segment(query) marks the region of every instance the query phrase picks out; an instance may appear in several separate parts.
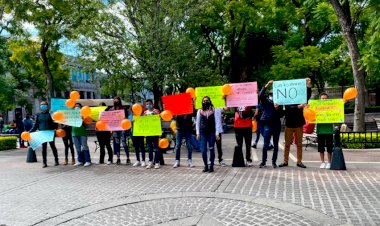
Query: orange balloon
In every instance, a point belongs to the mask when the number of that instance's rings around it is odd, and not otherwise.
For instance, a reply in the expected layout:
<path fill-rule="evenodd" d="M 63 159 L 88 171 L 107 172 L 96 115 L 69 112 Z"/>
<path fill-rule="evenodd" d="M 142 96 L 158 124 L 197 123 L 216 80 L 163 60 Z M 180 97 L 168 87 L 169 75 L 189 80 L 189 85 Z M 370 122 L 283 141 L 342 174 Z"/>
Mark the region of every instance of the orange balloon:
<path fill-rule="evenodd" d="M 81 114 L 84 118 L 88 117 L 91 113 L 91 108 L 89 106 L 85 106 L 80 110 L 81 112 Z"/>
<path fill-rule="evenodd" d="M 69 108 L 73 108 L 75 105 L 75 100 L 69 99 L 67 100 L 66 101 L 66 106 Z"/>
<path fill-rule="evenodd" d="M 123 121 L 122 119 L 121 126 L 124 130 L 129 130 L 130 129 L 132 125 L 130 120 L 126 119 L 124 119 Z"/>
<path fill-rule="evenodd" d="M 164 110 L 166 111 L 161 112 L 161 114 L 160 114 L 162 119 L 165 121 L 170 121 L 172 118 L 173 117 L 171 112 L 168 110 Z"/>
<path fill-rule="evenodd" d="M 165 149 L 169 147 L 169 143 L 168 139 L 164 138 L 163 138 L 159 140 L 159 146 L 161 149 Z"/>
<path fill-rule="evenodd" d="M 23 140 L 30 141 L 31 139 L 31 137 L 30 132 L 22 132 L 21 137 Z"/>
<path fill-rule="evenodd" d="M 226 84 L 222 86 L 222 92 L 224 95 L 228 95 L 231 94 L 232 90 L 232 87 L 228 84 Z"/>
<path fill-rule="evenodd" d="M 101 131 L 106 129 L 106 123 L 103 121 L 98 121 L 96 124 L 96 128 Z"/>
<path fill-rule="evenodd" d="M 53 113 L 52 118 L 56 121 L 61 121 L 63 118 L 64 117 L 63 112 L 60 111 L 56 111 L 58 112 Z"/>
<path fill-rule="evenodd" d="M 195 99 L 195 90 L 192 88 L 190 87 L 186 89 L 186 93 L 189 93 L 193 99 L 194 97 Z"/>
<path fill-rule="evenodd" d="M 256 132 L 257 130 L 257 121 L 255 120 L 253 121 L 252 122 L 252 132 Z"/>
<path fill-rule="evenodd" d="M 61 129 L 57 129 L 59 130 L 56 130 L 56 134 L 57 136 L 62 138 L 66 136 L 66 134 L 65 130 Z"/>
<path fill-rule="evenodd" d="M 348 100 L 355 99 L 357 95 L 357 89 L 353 87 L 346 89 L 344 93 L 343 98 L 344 100 Z"/>
<path fill-rule="evenodd" d="M 80 95 L 78 91 L 72 91 L 70 94 L 70 99 L 74 101 L 75 101 L 80 98 Z"/>
<path fill-rule="evenodd" d="M 132 106 L 132 110 L 133 112 L 136 116 L 140 116 L 142 113 L 142 106 L 139 104 L 135 104 Z"/>
<path fill-rule="evenodd" d="M 316 112 L 312 110 L 309 108 L 304 108 L 303 113 L 306 120 L 310 122 L 314 122 L 316 119 Z"/>
<path fill-rule="evenodd" d="M 83 122 L 87 125 L 91 124 L 93 122 L 92 118 L 88 117 L 87 117 L 83 119 Z"/>

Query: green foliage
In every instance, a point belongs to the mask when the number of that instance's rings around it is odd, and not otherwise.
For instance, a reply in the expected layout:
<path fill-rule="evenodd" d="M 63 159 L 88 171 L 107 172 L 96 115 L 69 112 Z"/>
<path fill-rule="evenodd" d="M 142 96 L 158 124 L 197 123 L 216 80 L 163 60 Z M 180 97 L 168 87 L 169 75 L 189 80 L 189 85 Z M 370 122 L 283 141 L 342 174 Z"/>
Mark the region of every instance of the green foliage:
<path fill-rule="evenodd" d="M 14 149 L 16 149 L 17 137 L 13 136 L 9 136 L 11 137 L 0 137 L 0 151 Z"/>
<path fill-rule="evenodd" d="M 363 149 L 376 148 L 380 148 L 380 135 L 377 133 L 373 133 L 371 138 L 371 133 L 363 133 L 359 134 L 355 134 L 355 136 L 354 137 L 352 133 L 349 137 L 348 134 L 343 134 L 341 137 L 341 142 L 343 143 L 343 147 L 345 148 L 352 149 Z M 379 142 L 377 143 L 365 143 L 365 141 L 370 142 Z M 350 142 L 358 142 L 356 143 L 349 143 Z M 348 142 L 346 145 L 345 142 Z"/>

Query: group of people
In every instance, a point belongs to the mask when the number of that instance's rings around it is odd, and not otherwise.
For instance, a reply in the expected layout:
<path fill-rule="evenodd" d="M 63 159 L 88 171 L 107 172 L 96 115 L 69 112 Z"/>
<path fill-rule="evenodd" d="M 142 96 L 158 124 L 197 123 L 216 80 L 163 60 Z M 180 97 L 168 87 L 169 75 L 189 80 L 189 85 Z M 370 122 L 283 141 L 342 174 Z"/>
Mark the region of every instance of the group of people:
<path fill-rule="evenodd" d="M 237 146 L 242 150 L 244 140 L 246 152 L 245 160 L 246 166 L 252 166 L 251 150 L 252 135 L 252 120 L 256 120 L 258 124 L 257 135 L 262 135 L 264 139 L 260 168 L 266 167 L 267 157 L 267 151 L 273 147 L 273 154 L 271 164 L 273 168 L 288 166 L 290 145 L 294 142 L 297 147 L 297 167 L 306 168 L 302 161 L 302 147 L 303 127 L 305 123 L 303 111 L 307 104 L 301 104 L 281 106 L 273 102 L 273 92 L 269 89 L 274 81 L 269 81 L 258 94 L 259 106 L 244 106 L 229 110 L 234 110 L 234 129 Z M 128 114 L 128 109 L 124 108 L 120 97 L 114 97 L 113 106 L 107 111 L 120 110 L 125 110 L 125 115 L 132 123 L 131 129 L 124 131 L 95 131 L 100 149 L 99 164 L 104 164 L 106 149 L 108 154 L 107 165 L 114 164 L 114 155 L 116 155 L 116 164 L 121 164 L 121 144 L 125 152 L 127 165 L 131 164 L 129 149 L 127 143 L 128 136 L 131 137 L 136 157 L 135 167 L 139 166 L 160 169 L 160 159 L 159 136 L 149 136 L 145 137 L 139 136 L 133 136 L 133 113 Z M 195 123 L 196 139 L 198 140 L 204 165 L 203 172 L 214 172 L 215 150 L 215 142 L 218 150 L 218 161 L 220 166 L 227 166 L 223 160 L 222 141 L 223 126 L 222 121 L 222 116 L 224 109 L 214 108 L 210 98 L 206 95 L 202 100 L 202 107 L 196 111 Z M 71 164 L 78 166 L 91 166 L 91 158 L 87 142 L 86 124 L 82 123 L 81 127 L 62 126 L 66 133 L 63 139 L 65 147 L 65 165 L 69 164 L 68 159 L 69 149 L 71 153 Z M 186 139 L 187 155 L 187 167 L 194 167 L 192 160 L 193 145 L 191 141 L 193 126 L 193 114 L 175 116 L 176 126 L 176 140 L 174 169 L 181 166 L 180 159 L 182 140 Z M 321 168 L 329 168 L 331 163 L 333 124 L 317 124 L 318 140 L 318 149 L 321 159 Z M 34 127 L 26 131 L 32 132 L 38 130 L 54 130 L 59 127 L 51 118 L 47 101 L 43 101 L 40 106 L 41 112 L 37 115 Z M 285 116 L 285 140 L 284 161 L 277 166 L 279 140 L 282 125 L 280 120 Z M 158 115 L 160 111 L 154 108 L 153 100 L 146 100 L 142 116 Z M 55 165 L 59 165 L 57 150 L 53 140 L 50 144 L 55 160 Z M 43 143 L 42 147 L 43 167 L 47 167 L 46 153 L 47 143 Z M 307 77 L 307 101 L 311 96 L 311 82 Z M 324 158 L 325 146 L 328 153 L 328 160 L 325 164 Z M 79 110 L 83 106 L 79 103 L 75 103 L 75 109 Z M 145 145 L 148 149 L 148 162 L 146 162 Z M 319 96 L 324 100 L 329 96 L 324 93 Z M 75 158 L 74 145 L 77 152 L 77 162 Z M 258 138 L 252 145 L 256 148 Z M 111 138 L 113 142 L 113 149 L 111 145 Z"/>
<path fill-rule="evenodd" d="M 9 125 L 5 125 L 4 119 L 3 118 L 1 113 L 0 116 L 0 133 L 11 134 L 18 134 L 19 136 L 20 137 L 21 133 L 25 131 L 29 131 L 33 126 L 33 121 L 29 114 L 26 114 L 25 118 L 23 119 L 21 114 L 17 112 L 15 120 L 12 121 Z M 22 139 L 20 138 L 19 140 L 19 144 L 20 148 L 25 148 L 27 147 Z"/>

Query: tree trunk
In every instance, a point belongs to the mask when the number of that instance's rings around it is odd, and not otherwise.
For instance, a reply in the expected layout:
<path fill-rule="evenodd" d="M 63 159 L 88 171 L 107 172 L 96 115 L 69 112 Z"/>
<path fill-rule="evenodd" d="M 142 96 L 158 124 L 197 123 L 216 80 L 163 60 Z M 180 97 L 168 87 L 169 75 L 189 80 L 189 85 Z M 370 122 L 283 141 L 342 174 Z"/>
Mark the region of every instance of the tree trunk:
<path fill-rule="evenodd" d="M 54 96 L 54 92 L 53 83 L 54 81 L 53 76 L 50 69 L 48 60 L 47 53 L 49 46 L 49 44 L 46 44 L 44 40 L 41 44 L 41 47 L 40 52 L 44 67 L 46 76 L 47 76 L 47 89 L 48 89 L 46 94 L 47 96 L 47 101 L 50 102 L 51 98 L 55 97 Z"/>
<path fill-rule="evenodd" d="M 365 131 L 365 82 L 365 73 L 363 69 L 360 69 L 359 62 L 360 58 L 360 54 L 359 49 L 355 35 L 354 29 L 351 23 L 351 17 L 349 3 L 347 0 L 341 6 L 339 0 L 330 0 L 338 19 L 343 35 L 348 47 L 350 55 L 352 67 L 355 86 L 358 92 L 358 94 L 355 100 L 354 125 L 354 131 Z"/>

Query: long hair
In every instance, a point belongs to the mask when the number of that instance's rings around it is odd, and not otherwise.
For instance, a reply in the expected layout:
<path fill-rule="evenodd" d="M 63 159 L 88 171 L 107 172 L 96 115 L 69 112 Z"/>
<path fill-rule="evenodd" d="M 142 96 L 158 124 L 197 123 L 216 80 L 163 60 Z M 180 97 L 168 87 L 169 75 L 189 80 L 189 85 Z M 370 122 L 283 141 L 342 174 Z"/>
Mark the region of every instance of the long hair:
<path fill-rule="evenodd" d="M 213 109 L 214 107 L 211 100 L 209 96 L 204 96 L 202 99 L 202 104 L 203 102 L 203 101 L 206 97 L 210 102 L 210 108 L 208 109 Z M 202 109 L 203 111 L 207 110 L 207 109 L 203 107 L 203 103 L 202 105 Z"/>

